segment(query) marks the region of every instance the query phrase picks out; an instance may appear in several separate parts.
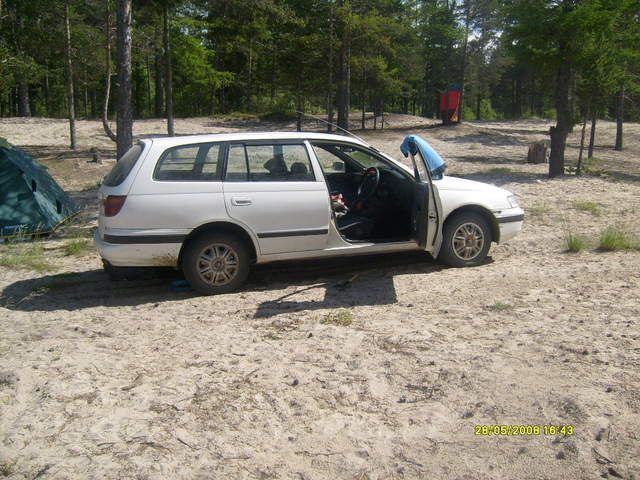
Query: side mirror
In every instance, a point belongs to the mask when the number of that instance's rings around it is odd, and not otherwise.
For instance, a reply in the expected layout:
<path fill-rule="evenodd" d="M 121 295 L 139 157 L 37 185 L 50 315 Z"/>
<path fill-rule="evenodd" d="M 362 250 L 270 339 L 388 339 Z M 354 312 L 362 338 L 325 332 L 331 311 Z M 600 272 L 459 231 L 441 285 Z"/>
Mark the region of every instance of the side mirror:
<path fill-rule="evenodd" d="M 332 169 L 337 172 L 341 172 L 344 171 L 344 163 L 342 162 L 334 162 L 332 166 Z"/>

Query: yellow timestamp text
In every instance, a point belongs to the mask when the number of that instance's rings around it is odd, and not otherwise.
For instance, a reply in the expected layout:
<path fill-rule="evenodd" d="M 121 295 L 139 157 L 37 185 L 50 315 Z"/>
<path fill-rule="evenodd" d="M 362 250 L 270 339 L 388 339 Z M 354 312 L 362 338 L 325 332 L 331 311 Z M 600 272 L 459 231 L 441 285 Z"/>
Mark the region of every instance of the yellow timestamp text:
<path fill-rule="evenodd" d="M 573 425 L 499 425 L 475 425 L 475 435 L 480 436 L 531 436 L 548 435 L 555 436 L 559 435 L 564 436 L 570 436 L 575 433 L 575 429 Z"/>

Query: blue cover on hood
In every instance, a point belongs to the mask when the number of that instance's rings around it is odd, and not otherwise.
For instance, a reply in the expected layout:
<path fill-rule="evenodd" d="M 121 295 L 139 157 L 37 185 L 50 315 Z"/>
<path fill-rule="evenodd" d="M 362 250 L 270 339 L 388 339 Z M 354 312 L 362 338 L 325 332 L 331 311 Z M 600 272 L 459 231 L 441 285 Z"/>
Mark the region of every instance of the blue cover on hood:
<path fill-rule="evenodd" d="M 401 151 L 406 158 L 409 154 L 416 155 L 419 151 L 428 164 L 431 175 L 433 179 L 441 179 L 446 167 L 446 163 L 438 153 L 422 138 L 416 135 L 410 135 L 405 137 L 400 147 Z"/>

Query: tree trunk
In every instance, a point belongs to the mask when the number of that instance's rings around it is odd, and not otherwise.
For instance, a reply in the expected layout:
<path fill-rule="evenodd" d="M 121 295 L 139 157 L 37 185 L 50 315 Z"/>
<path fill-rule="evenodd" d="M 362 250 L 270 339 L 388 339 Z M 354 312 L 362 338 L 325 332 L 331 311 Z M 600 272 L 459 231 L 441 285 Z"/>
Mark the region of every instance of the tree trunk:
<path fill-rule="evenodd" d="M 46 116 L 51 117 L 51 97 L 50 92 L 49 77 L 48 72 L 45 72 L 45 73 L 43 81 L 43 88 L 45 99 Z"/>
<path fill-rule="evenodd" d="M 465 18 L 465 35 L 463 43 L 463 53 L 461 69 L 460 84 L 461 87 L 460 92 L 460 97 L 458 117 L 458 123 L 460 123 L 464 120 L 463 115 L 463 107 L 465 92 L 465 80 L 467 64 L 468 37 L 469 35 L 470 11 L 469 0 L 464 2 Z"/>
<path fill-rule="evenodd" d="M 133 135 L 132 130 L 133 126 L 132 107 L 132 59 L 131 55 L 132 35 L 132 0 L 118 0 L 117 15 L 117 133 L 117 157 L 118 161 L 131 147 L 133 142 Z"/>
<path fill-rule="evenodd" d="M 97 99 L 97 95 L 95 86 L 92 86 L 90 92 L 91 115 L 92 119 L 94 119 L 99 118 L 97 105 L 98 105 Z"/>
<path fill-rule="evenodd" d="M 557 112 L 557 119 L 556 126 L 551 128 L 550 134 L 551 138 L 551 149 L 549 163 L 549 177 L 564 176 L 566 139 L 572 124 L 572 117 L 570 107 L 570 90 L 572 75 L 569 59 L 567 53 L 567 46 L 562 42 L 560 45 L 561 61 L 558 69 L 555 90 L 555 105 Z"/>
<path fill-rule="evenodd" d="M 594 145 L 595 141 L 596 123 L 597 113 L 595 109 L 593 110 L 591 117 L 591 121 L 590 136 L 588 150 L 588 159 L 594 158 L 593 157 Z"/>
<path fill-rule="evenodd" d="M 326 111 L 327 109 L 327 130 L 330 134 L 333 130 L 334 110 L 333 99 L 334 81 L 333 77 L 334 61 L 333 43 L 334 37 L 334 15 L 333 2 L 331 8 L 329 41 L 328 68 L 327 102 Z"/>
<path fill-rule="evenodd" d="M 344 129 L 349 129 L 350 89 L 350 65 L 351 43 L 350 18 L 343 18 L 347 15 L 342 11 L 342 29 L 340 53 L 340 62 L 338 88 L 338 117 L 337 122 L 338 126 Z M 344 5 L 344 1 L 340 0 L 339 4 L 342 8 Z"/>
<path fill-rule="evenodd" d="M 576 175 L 578 176 L 581 174 L 582 162 L 584 147 L 586 125 L 588 116 L 586 112 L 583 119 L 583 123 L 581 131 L 581 139 L 580 144 L 579 155 L 577 164 L 576 169 Z"/>
<path fill-rule="evenodd" d="M 64 6 L 65 10 L 65 55 L 66 77 L 67 87 L 68 111 L 70 134 L 70 148 L 74 151 L 76 148 L 76 136 L 75 113 L 74 87 L 73 82 L 73 67 L 71 55 L 71 39 L 69 11 L 69 2 L 67 1 Z"/>
<path fill-rule="evenodd" d="M 298 70 L 298 75 L 296 83 L 296 131 L 301 132 L 302 130 L 303 102 L 302 101 L 302 79 L 301 77 L 302 73 L 302 69 Z"/>
<path fill-rule="evenodd" d="M 102 120 L 103 128 L 106 134 L 112 141 L 117 142 L 117 137 L 110 127 L 108 119 L 109 101 L 110 97 L 112 68 L 111 67 L 111 17 L 110 4 L 111 0 L 105 0 L 106 13 L 105 14 L 106 44 L 105 55 L 105 94 L 102 112 Z"/>
<path fill-rule="evenodd" d="M 173 100 L 172 67 L 170 33 L 170 13 L 168 4 L 166 3 L 163 14 L 164 18 L 163 39 L 165 63 L 165 82 L 166 106 L 167 132 L 169 136 L 175 136 L 174 123 Z"/>
<path fill-rule="evenodd" d="M 147 104 L 147 108 L 145 114 L 151 116 L 152 103 L 151 96 L 151 73 L 150 60 L 147 52 L 146 59 L 146 82 Z"/>
<path fill-rule="evenodd" d="M 366 84 L 367 86 L 366 79 L 366 67 L 363 61 L 362 80 L 362 86 L 363 84 L 361 95 L 362 95 L 361 102 L 362 109 L 361 120 L 361 127 L 364 131 L 366 120 Z"/>
<path fill-rule="evenodd" d="M 155 118 L 162 118 L 164 115 L 163 109 L 164 105 L 163 72 L 163 65 L 162 54 L 160 48 L 156 47 L 154 63 L 155 71 L 155 76 L 154 83 L 155 81 L 154 112 Z"/>
<path fill-rule="evenodd" d="M 623 85 L 618 95 L 617 107 L 616 112 L 616 129 L 615 150 L 620 151 L 623 149 L 623 128 L 624 106 L 624 102 L 625 90 Z"/>
<path fill-rule="evenodd" d="M 88 108 L 89 102 L 88 83 L 87 79 L 86 64 L 83 70 L 84 81 L 83 79 L 83 94 L 84 92 L 83 99 L 84 113 L 85 119 L 89 119 L 89 113 Z"/>
<path fill-rule="evenodd" d="M 18 116 L 23 117 L 31 117 L 31 112 L 29 98 L 29 89 L 28 84 L 25 79 L 21 79 L 18 85 Z"/>

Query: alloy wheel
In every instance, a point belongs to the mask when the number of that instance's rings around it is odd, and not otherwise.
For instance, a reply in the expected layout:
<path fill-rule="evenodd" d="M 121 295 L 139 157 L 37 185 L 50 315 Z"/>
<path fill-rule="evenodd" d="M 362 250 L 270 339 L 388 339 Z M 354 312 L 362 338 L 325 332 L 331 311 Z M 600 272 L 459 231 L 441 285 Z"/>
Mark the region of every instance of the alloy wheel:
<path fill-rule="evenodd" d="M 197 270 L 200 277 L 205 283 L 217 286 L 226 285 L 234 279 L 238 272 L 239 264 L 238 255 L 234 249 L 226 244 L 217 243 L 206 246 L 202 249 L 197 258 Z"/>
<path fill-rule="evenodd" d="M 452 238 L 452 245 L 455 255 L 459 258 L 466 261 L 471 260 L 477 256 L 482 250 L 484 246 L 484 235 L 481 227 L 471 221 L 460 225 L 455 232 Z"/>

